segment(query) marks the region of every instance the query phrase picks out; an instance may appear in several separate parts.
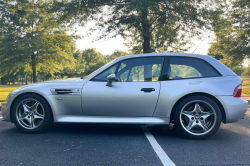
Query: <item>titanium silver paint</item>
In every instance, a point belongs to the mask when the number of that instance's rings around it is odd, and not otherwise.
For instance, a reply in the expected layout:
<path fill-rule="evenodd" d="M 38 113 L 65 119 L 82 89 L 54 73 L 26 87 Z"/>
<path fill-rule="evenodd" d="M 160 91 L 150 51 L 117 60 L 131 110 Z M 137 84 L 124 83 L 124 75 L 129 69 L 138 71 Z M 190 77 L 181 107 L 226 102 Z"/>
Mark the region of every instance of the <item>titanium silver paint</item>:
<path fill-rule="evenodd" d="M 52 110 L 54 118 L 54 122 L 66 122 L 111 123 L 129 123 L 152 124 L 169 124 L 171 112 L 175 104 L 185 96 L 194 93 L 201 93 L 210 95 L 218 99 L 225 111 L 226 117 L 224 123 L 229 123 L 234 122 L 242 118 L 247 110 L 248 102 L 240 98 L 233 97 L 233 91 L 236 86 L 242 83 L 242 79 L 221 63 L 212 57 L 204 55 L 175 53 L 154 53 L 152 54 L 131 55 L 118 58 L 95 72 L 85 79 L 71 79 L 51 81 L 42 82 L 23 86 L 14 91 L 9 95 L 8 100 L 2 103 L 2 115 L 4 121 L 11 121 L 10 113 L 13 102 L 18 96 L 28 93 L 34 93 L 43 96 L 49 104 Z M 145 57 L 151 57 L 154 56 L 177 56 L 198 58 L 206 61 L 216 68 L 223 75 L 219 77 L 188 79 L 151 82 L 114 82 L 114 86 L 108 88 L 105 82 L 94 82 L 90 80 L 101 72 L 119 61 L 132 58 Z M 52 93 L 54 89 L 81 89 L 81 92 L 76 94 L 60 94 L 56 95 Z M 155 88 L 152 94 L 139 91 L 139 88 Z M 114 92 L 115 88 L 118 92 Z"/>

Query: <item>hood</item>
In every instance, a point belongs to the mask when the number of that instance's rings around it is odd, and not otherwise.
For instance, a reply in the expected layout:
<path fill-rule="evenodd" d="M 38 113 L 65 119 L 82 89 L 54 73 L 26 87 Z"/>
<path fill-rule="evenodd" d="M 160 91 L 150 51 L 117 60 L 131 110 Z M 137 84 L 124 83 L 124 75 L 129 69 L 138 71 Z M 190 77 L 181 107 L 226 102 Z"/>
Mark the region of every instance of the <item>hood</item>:
<path fill-rule="evenodd" d="M 61 84 L 72 84 L 79 83 L 80 81 L 84 82 L 86 80 L 79 78 L 71 78 L 69 79 L 60 79 L 47 81 L 34 83 L 26 85 L 24 85 L 16 89 L 20 90 L 26 88 L 35 86 L 39 85 L 54 84 L 60 85 Z"/>
<path fill-rule="evenodd" d="M 74 82 L 79 81 L 83 81 L 83 79 L 79 78 L 69 78 L 67 79 L 63 79 L 51 80 L 42 82 L 38 82 L 37 84 L 46 83 L 59 83 L 62 82 L 60 83 Z"/>

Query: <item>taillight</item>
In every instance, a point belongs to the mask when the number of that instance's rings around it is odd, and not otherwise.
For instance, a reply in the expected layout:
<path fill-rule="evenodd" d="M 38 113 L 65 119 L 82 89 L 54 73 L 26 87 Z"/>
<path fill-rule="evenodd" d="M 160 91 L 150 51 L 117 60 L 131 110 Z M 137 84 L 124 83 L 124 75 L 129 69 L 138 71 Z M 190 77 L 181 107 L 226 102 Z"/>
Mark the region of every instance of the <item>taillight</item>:
<path fill-rule="evenodd" d="M 235 89 L 233 95 L 235 97 L 241 97 L 242 89 L 242 85 L 238 85 Z"/>

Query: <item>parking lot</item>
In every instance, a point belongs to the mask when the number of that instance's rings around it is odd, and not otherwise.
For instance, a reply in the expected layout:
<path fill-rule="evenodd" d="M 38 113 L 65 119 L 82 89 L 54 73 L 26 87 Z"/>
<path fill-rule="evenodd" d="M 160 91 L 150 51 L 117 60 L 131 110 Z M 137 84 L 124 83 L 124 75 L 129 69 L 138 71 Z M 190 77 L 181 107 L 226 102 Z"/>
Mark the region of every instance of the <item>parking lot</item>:
<path fill-rule="evenodd" d="M 142 127 L 133 125 L 112 125 L 90 124 L 54 124 L 49 132 L 38 134 L 26 134 L 21 132 L 11 123 L 0 121 L 0 166 L 11 165 L 145 165 L 167 165 L 171 164 L 180 165 L 250 165 L 250 111 L 248 111 L 245 119 L 233 124 L 222 124 L 220 128 L 216 134 L 210 138 L 205 140 L 189 140 L 182 137 L 175 128 L 174 126 L 166 127 L 159 126 L 147 127 L 165 154 L 170 160 L 161 162 L 161 155 L 155 144 L 151 144 L 147 138 Z"/>

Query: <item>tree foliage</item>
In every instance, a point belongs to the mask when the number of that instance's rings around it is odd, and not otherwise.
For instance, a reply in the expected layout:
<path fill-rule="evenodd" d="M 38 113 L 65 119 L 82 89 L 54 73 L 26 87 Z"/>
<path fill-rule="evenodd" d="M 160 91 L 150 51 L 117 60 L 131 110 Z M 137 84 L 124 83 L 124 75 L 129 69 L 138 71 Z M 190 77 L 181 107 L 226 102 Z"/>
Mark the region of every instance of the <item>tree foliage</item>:
<path fill-rule="evenodd" d="M 104 56 L 104 59 L 108 62 L 109 62 L 117 58 L 128 55 L 128 53 L 123 51 L 117 50 L 116 50 L 110 55 L 108 55 Z"/>
<path fill-rule="evenodd" d="M 28 71 L 32 70 L 33 76 L 33 81 L 36 82 L 37 70 L 41 71 L 44 73 L 52 74 L 56 72 L 62 71 L 64 67 L 69 66 L 74 63 L 72 53 L 75 49 L 73 38 L 66 34 L 66 29 L 56 23 L 56 16 L 52 13 L 48 12 L 52 7 L 52 3 L 41 0 L 34 1 L 22 0 L 6 0 L 1 2 L 0 40 L 0 57 L 1 61 L 0 74 L 7 74 L 12 72 L 16 72 L 23 68 L 28 72 Z"/>
<path fill-rule="evenodd" d="M 180 43 L 175 40 L 181 40 L 183 35 L 190 37 L 199 34 L 201 29 L 205 27 L 208 27 L 210 18 L 210 2 L 199 0 L 187 0 L 185 1 L 179 0 L 122 0 L 118 1 L 114 0 L 82 0 L 78 1 L 63 1 L 58 4 L 60 12 L 64 12 L 67 16 L 64 17 L 72 16 L 76 22 L 82 14 L 84 18 L 95 19 L 99 17 L 96 26 L 91 30 L 98 30 L 101 32 L 98 39 L 111 38 L 120 35 L 125 36 L 132 33 L 137 40 L 138 47 L 133 50 L 143 50 L 144 53 L 149 53 L 160 48 L 160 47 L 167 48 L 176 44 L 176 46 Z M 151 42 L 153 38 L 155 42 Z M 94 10 L 93 14 L 90 13 Z M 151 50 L 152 44 L 153 48 Z"/>
<path fill-rule="evenodd" d="M 91 48 L 84 50 L 82 53 L 82 57 L 86 64 L 86 66 L 85 70 L 84 75 L 87 75 L 91 73 L 102 66 L 106 63 L 101 53 L 96 51 L 96 49 L 92 48 Z"/>
<path fill-rule="evenodd" d="M 212 43 L 209 49 L 209 54 L 220 58 L 223 63 L 232 68 L 241 64 L 243 60 L 250 57 L 250 24 L 249 20 L 250 16 L 250 2 L 247 0 L 236 0 L 234 1 L 218 1 L 216 12 L 217 14 L 213 15 L 213 28 L 215 32 L 216 36 L 216 41 Z"/>

